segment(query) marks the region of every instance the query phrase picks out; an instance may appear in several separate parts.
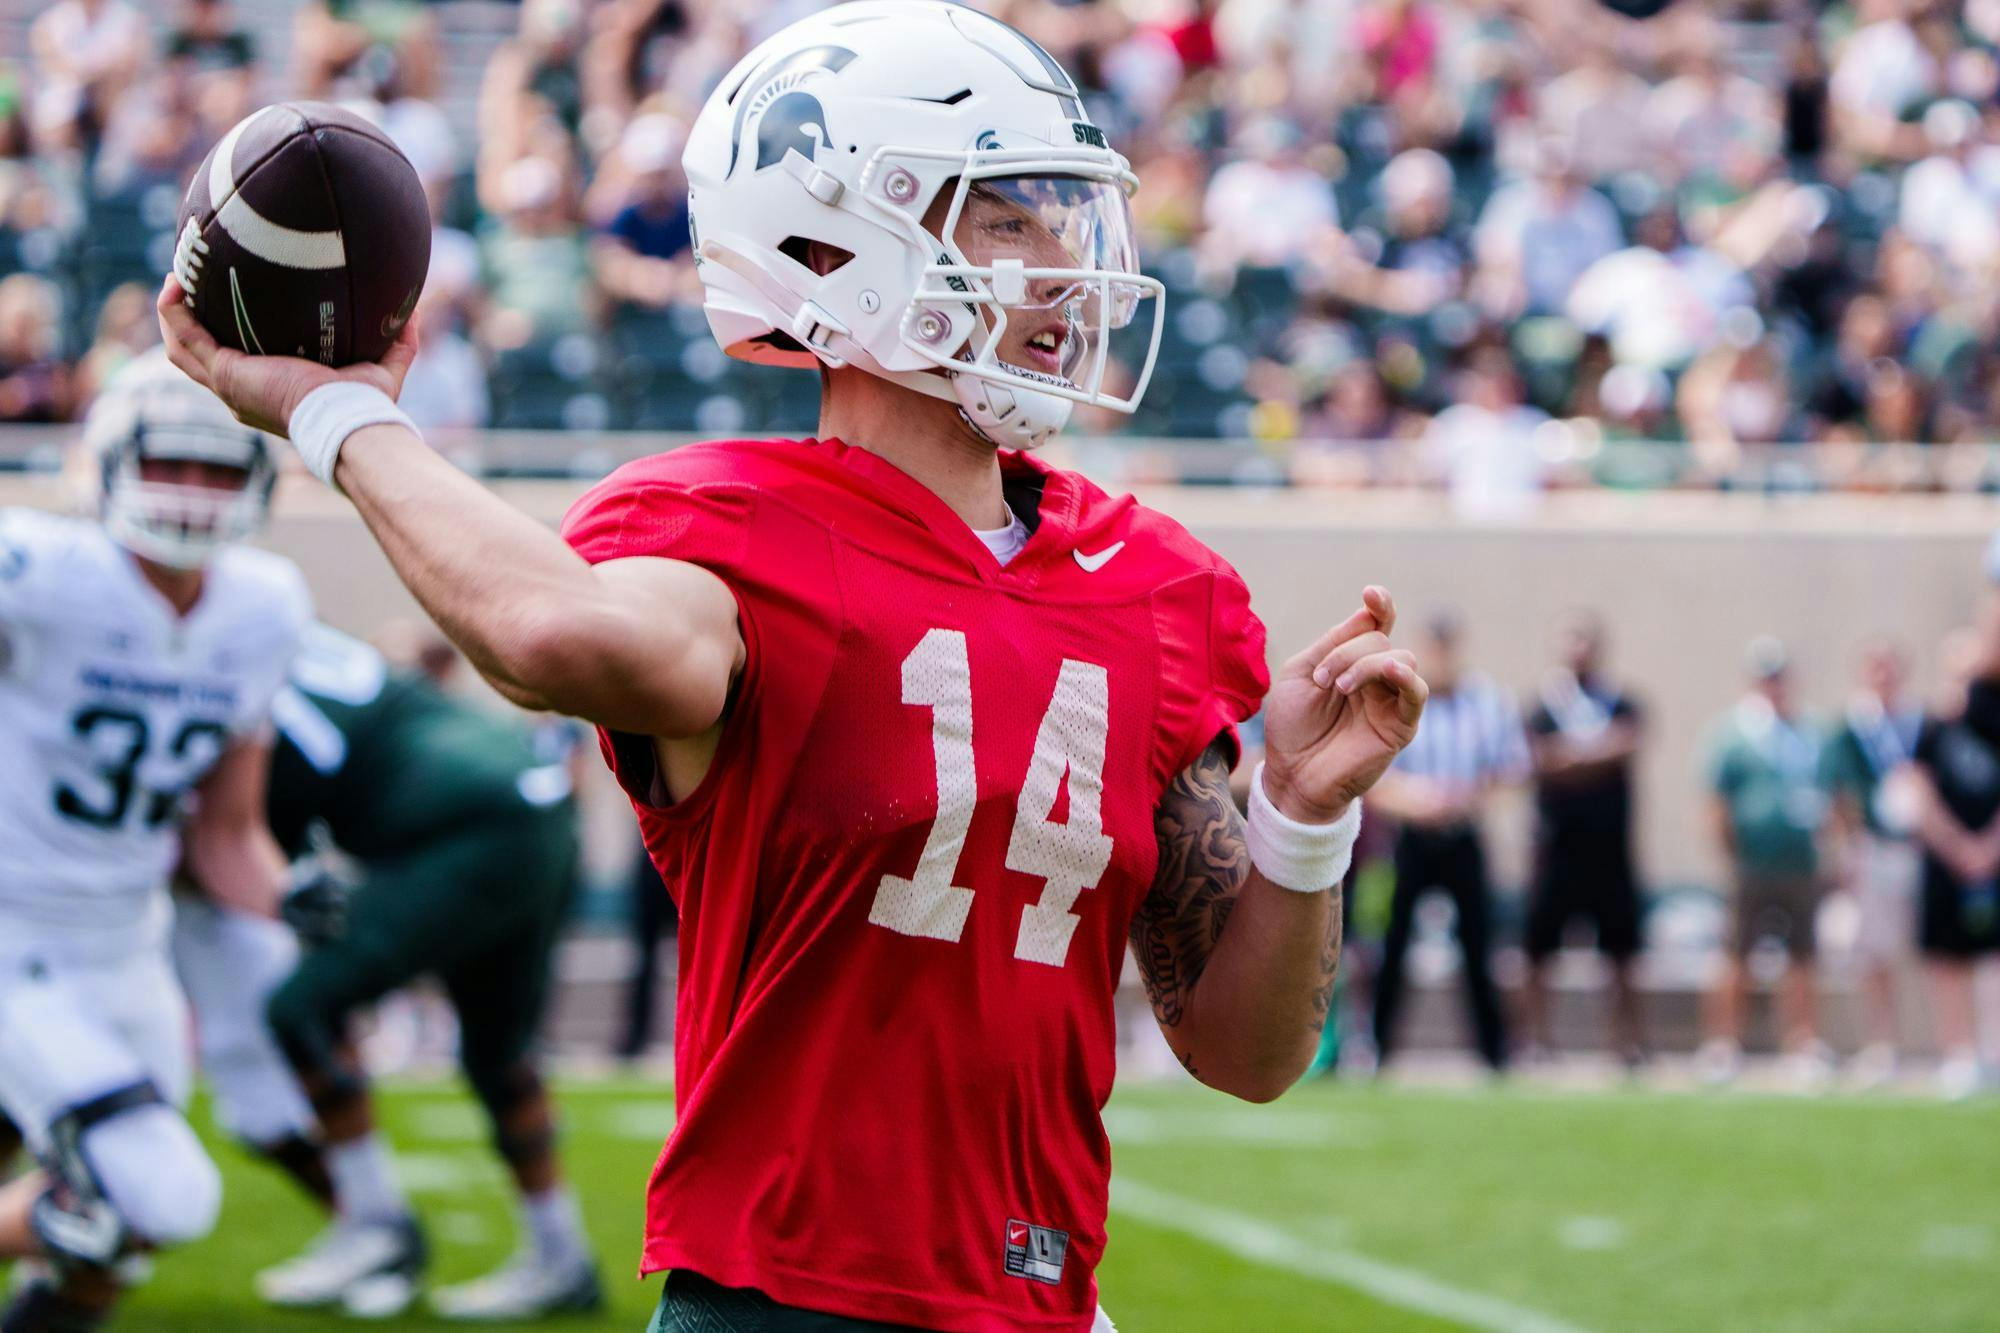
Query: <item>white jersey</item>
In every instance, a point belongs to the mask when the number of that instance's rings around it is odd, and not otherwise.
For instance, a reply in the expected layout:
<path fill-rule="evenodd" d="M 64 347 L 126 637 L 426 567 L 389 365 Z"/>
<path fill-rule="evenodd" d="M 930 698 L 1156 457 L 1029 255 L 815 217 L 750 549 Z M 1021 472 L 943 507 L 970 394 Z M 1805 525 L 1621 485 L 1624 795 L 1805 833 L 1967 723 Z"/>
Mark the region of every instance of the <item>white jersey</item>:
<path fill-rule="evenodd" d="M 183 800 L 235 739 L 261 729 L 310 615 L 310 598 L 298 568 L 281 557 L 248 548 L 224 548 L 208 567 L 201 599 L 182 618 L 145 578 L 132 557 L 93 522 L 15 509 L 0 512 L 0 937 L 69 938 L 96 951 L 121 952 L 157 941 L 168 915 L 165 887 L 176 861 Z"/>

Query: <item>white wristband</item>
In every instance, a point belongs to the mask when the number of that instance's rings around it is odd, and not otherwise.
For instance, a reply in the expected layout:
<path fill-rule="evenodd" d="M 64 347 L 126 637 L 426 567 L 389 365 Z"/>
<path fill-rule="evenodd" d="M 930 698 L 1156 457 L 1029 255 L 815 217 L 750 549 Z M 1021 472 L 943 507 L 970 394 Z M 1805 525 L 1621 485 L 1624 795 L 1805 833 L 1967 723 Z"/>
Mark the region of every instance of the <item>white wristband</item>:
<path fill-rule="evenodd" d="M 1323 891 L 1340 882 L 1349 868 L 1362 817 L 1362 802 L 1356 798 L 1339 820 L 1329 824 L 1308 824 L 1293 819 L 1279 811 L 1266 794 L 1264 779 L 1265 765 L 1260 761 L 1251 779 L 1247 825 L 1247 845 L 1252 865 L 1270 882 L 1288 890 L 1310 893 Z"/>
<path fill-rule="evenodd" d="M 312 390 L 297 404 L 288 423 L 288 435 L 308 469 L 323 482 L 333 486 L 333 473 L 343 442 L 356 431 L 372 425 L 397 424 L 416 432 L 415 424 L 385 392 L 372 386 L 351 381 L 336 381 Z"/>

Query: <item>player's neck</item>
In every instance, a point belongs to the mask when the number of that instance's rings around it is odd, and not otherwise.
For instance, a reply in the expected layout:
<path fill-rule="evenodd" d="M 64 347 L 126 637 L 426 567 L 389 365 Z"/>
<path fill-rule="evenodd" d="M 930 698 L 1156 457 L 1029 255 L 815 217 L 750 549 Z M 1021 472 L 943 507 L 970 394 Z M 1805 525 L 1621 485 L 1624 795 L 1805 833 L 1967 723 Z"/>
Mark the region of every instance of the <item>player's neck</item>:
<path fill-rule="evenodd" d="M 931 490 L 970 527 L 984 531 L 1006 526 L 1009 520 L 995 447 L 972 433 L 953 404 L 892 387 L 856 371 L 867 383 L 852 382 L 824 395 L 819 435 L 861 448 L 884 459 Z"/>
<path fill-rule="evenodd" d="M 203 569 L 181 569 L 161 564 L 135 554 L 133 558 L 143 576 L 173 608 L 176 614 L 183 617 L 190 613 L 199 600 L 204 587 L 205 575 Z"/>

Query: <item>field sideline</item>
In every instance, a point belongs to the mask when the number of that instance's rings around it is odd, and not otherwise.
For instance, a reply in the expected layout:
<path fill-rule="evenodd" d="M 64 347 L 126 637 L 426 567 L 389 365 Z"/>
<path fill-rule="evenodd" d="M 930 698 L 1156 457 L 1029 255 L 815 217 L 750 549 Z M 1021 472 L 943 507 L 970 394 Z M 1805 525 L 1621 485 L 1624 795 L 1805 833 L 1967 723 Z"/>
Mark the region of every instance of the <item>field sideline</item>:
<path fill-rule="evenodd" d="M 1967 1330 L 2000 1324 L 2000 1102 L 1947 1105 L 1897 1098 L 1553 1092 L 1526 1085 L 1468 1091 L 1342 1086 L 1320 1081 L 1268 1107 L 1245 1106 L 1187 1085 L 1123 1088 L 1109 1110 L 1117 1163 L 1110 1250 L 1099 1276 L 1104 1302 L 1122 1330 L 1492 1330 L 1496 1333 L 1578 1333 L 1582 1330 Z M 221 1228 L 207 1243 L 167 1257 L 117 1327 L 154 1333 L 308 1333 L 355 1327 L 346 1320 L 263 1311 L 248 1293 L 248 1273 L 304 1244 L 317 1222 L 286 1184 L 217 1141 L 229 1188 Z M 641 1333 L 658 1285 L 628 1280 L 637 1245 L 640 1187 L 670 1115 L 670 1094 L 658 1085 L 624 1078 L 563 1084 L 567 1151 L 614 1294 L 611 1315 L 550 1326 Z M 429 1225 L 442 1280 L 472 1275 L 505 1256 L 513 1240 L 500 1171 L 486 1150 L 474 1104 L 449 1083 L 398 1083 L 383 1098 L 403 1175 Z M 412 1315 L 395 1328 L 447 1327 Z"/>

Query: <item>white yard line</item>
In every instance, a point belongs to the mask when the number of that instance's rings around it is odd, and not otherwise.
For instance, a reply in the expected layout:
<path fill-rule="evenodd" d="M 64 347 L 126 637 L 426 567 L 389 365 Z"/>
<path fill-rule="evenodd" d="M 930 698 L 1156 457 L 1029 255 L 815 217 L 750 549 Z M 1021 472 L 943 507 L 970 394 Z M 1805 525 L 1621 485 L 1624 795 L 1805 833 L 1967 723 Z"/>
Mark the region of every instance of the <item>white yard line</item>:
<path fill-rule="evenodd" d="M 1420 1271 L 1396 1266 L 1330 1245 L 1308 1242 L 1261 1219 L 1159 1190 L 1121 1174 L 1113 1177 L 1112 1210 L 1160 1228 L 1187 1235 L 1254 1263 L 1356 1290 L 1386 1304 L 1496 1333 L 1584 1333 L 1578 1325 L 1489 1296 L 1458 1288 Z"/>

